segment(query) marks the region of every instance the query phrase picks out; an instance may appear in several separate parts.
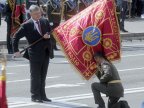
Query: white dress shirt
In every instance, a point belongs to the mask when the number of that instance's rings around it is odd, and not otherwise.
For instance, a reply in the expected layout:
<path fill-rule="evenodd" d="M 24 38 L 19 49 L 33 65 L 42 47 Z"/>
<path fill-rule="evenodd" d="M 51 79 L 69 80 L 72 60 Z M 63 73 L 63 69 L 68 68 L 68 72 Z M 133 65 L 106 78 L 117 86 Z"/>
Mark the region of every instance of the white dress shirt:
<path fill-rule="evenodd" d="M 37 21 L 32 18 L 31 18 L 33 20 L 35 28 L 36 28 L 40 35 L 42 36 L 42 35 L 39 29 L 38 24 L 37 24 Z M 48 38 L 50 38 L 50 34 L 49 33 L 47 33 L 49 37 Z M 39 20 L 38 21 L 39 21 Z M 40 23 L 40 22 L 39 22 Z"/>
<path fill-rule="evenodd" d="M 37 21 L 32 18 L 31 18 L 33 21 L 34 22 L 34 25 L 41 36 L 42 35 L 40 31 L 37 23 Z M 38 20 L 39 21 L 39 20 Z M 40 23 L 40 22 L 39 22 Z"/>

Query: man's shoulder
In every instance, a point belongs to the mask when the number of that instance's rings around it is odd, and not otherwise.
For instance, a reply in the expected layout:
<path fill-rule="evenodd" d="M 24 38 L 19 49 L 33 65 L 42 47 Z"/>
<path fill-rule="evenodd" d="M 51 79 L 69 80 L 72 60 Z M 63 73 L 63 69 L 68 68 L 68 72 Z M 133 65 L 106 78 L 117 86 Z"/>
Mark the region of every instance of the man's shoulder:
<path fill-rule="evenodd" d="M 33 22 L 32 19 L 29 19 L 22 24 L 28 24 Z"/>
<path fill-rule="evenodd" d="M 41 18 L 41 21 L 46 21 L 44 22 L 48 21 L 48 18 Z"/>
<path fill-rule="evenodd" d="M 32 22 L 32 20 L 30 19 L 21 24 L 21 26 L 29 26 Z"/>

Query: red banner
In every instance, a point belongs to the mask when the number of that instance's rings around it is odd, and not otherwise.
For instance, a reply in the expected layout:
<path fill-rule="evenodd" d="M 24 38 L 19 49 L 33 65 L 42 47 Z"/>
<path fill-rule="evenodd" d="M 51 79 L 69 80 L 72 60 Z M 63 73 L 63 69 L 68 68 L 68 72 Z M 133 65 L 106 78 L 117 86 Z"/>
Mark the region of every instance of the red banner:
<path fill-rule="evenodd" d="M 62 47 L 62 48 L 71 64 L 78 70 L 85 79 L 89 80 L 96 71 L 96 67 L 97 67 L 93 57 L 94 53 L 99 51 L 103 52 L 106 58 L 112 61 L 119 60 L 121 57 L 120 52 L 120 35 L 118 23 L 116 15 L 115 6 L 114 0 L 97 0 L 97 1 L 87 8 L 70 19 L 59 26 L 54 30 L 53 34 Z"/>
<path fill-rule="evenodd" d="M 13 35 L 18 29 L 22 23 L 26 21 L 26 11 L 25 13 L 26 5 L 26 0 L 8 0 L 10 4 L 10 6 L 14 6 L 12 8 L 12 23 L 11 32 L 11 36 L 13 36 Z"/>
<path fill-rule="evenodd" d="M 6 89 L 5 91 L 5 85 L 6 87 L 5 81 L 0 81 L 0 108 L 9 108 L 7 106 L 7 102 L 5 93 Z"/>
<path fill-rule="evenodd" d="M 0 59 L 0 108 L 8 108 L 7 104 L 6 93 L 6 81 L 5 68 L 5 62 L 4 61 Z M 1 66 L 1 64 L 2 64 L 2 65 Z"/>

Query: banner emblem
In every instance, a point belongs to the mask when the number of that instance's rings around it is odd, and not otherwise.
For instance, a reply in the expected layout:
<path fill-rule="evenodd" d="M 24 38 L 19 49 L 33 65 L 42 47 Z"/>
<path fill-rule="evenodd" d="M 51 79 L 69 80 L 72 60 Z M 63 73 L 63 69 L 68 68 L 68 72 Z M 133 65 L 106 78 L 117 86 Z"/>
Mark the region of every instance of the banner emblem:
<path fill-rule="evenodd" d="M 91 27 L 87 27 L 84 31 L 82 35 L 83 42 L 86 44 L 90 46 L 96 46 L 98 43 L 99 45 L 99 43 L 101 39 L 101 32 L 99 28 L 98 27 L 90 26 Z"/>

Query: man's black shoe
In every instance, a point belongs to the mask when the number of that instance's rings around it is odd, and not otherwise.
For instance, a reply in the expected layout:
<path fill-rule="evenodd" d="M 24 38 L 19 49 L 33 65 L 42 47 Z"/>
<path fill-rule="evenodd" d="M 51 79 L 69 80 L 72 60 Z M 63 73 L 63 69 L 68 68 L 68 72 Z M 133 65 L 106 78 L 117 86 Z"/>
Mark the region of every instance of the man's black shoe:
<path fill-rule="evenodd" d="M 13 54 L 13 52 L 11 51 L 9 51 L 8 54 Z"/>
<path fill-rule="evenodd" d="M 32 102 L 42 103 L 44 102 L 40 99 L 31 99 Z"/>
<path fill-rule="evenodd" d="M 102 106 L 98 106 L 97 108 L 106 108 L 105 105 L 100 105 Z"/>
<path fill-rule="evenodd" d="M 46 102 L 50 102 L 53 101 L 47 98 L 43 98 L 45 99 L 42 99 L 42 101 Z"/>
<path fill-rule="evenodd" d="M 129 32 L 127 30 L 123 29 L 120 31 L 125 32 Z"/>
<path fill-rule="evenodd" d="M 106 107 L 102 107 L 98 106 L 97 108 L 104 108 Z"/>

